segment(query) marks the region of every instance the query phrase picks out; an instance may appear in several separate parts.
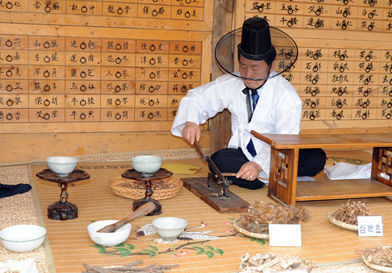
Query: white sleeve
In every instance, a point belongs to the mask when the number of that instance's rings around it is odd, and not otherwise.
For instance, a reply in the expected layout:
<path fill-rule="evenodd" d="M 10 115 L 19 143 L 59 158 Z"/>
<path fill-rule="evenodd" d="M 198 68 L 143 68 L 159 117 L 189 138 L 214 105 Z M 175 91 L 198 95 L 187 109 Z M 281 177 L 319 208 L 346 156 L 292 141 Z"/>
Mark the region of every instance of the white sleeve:
<path fill-rule="evenodd" d="M 203 124 L 210 118 L 214 116 L 228 107 L 232 100 L 231 94 L 233 94 L 235 87 L 233 84 L 228 76 L 222 76 L 211 82 L 188 91 L 190 92 L 182 99 L 172 126 L 171 133 L 176 136 L 182 136 L 182 131 L 187 121 L 193 122 L 197 124 Z"/>

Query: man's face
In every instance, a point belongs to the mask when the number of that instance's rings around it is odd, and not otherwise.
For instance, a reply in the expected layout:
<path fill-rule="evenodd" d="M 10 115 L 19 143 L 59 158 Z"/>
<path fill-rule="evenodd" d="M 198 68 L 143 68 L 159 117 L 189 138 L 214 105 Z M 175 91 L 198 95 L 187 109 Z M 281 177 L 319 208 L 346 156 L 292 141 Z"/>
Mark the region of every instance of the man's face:
<path fill-rule="evenodd" d="M 239 70 L 241 77 L 245 78 L 256 79 L 264 79 L 268 77 L 269 72 L 269 68 L 267 64 L 264 60 L 260 61 L 256 61 L 252 60 L 246 58 L 241 55 L 240 57 L 239 64 Z M 256 81 L 256 80 L 243 79 L 244 84 L 248 87 L 254 89 L 255 89 L 261 86 L 265 81 L 265 80 Z"/>

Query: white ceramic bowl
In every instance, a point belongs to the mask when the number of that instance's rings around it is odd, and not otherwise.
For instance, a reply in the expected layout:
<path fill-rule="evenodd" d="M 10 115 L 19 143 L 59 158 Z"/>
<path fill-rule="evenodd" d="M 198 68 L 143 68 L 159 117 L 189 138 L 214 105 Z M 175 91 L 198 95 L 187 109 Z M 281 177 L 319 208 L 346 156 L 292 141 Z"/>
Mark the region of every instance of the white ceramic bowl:
<path fill-rule="evenodd" d="M 92 223 L 87 227 L 89 236 L 90 236 L 91 240 L 98 244 L 105 246 L 115 246 L 122 243 L 127 240 L 130 234 L 131 230 L 131 224 L 128 223 L 126 224 L 115 232 L 113 233 L 101 233 L 95 232 L 106 226 L 114 223 L 118 221 L 119 220 L 105 220 L 103 221 L 99 221 Z"/>
<path fill-rule="evenodd" d="M 176 240 L 179 235 L 183 232 L 188 223 L 186 220 L 180 218 L 172 217 L 162 217 L 154 220 L 153 220 L 152 224 L 154 227 L 157 233 L 161 236 L 164 241 L 172 241 Z"/>
<path fill-rule="evenodd" d="M 162 164 L 162 158 L 158 156 L 146 155 L 142 155 L 144 156 L 138 156 L 134 157 L 131 159 L 133 168 L 138 172 L 141 173 L 152 174 L 156 172 L 161 168 Z"/>
<path fill-rule="evenodd" d="M 63 156 L 55 156 L 53 157 L 49 157 L 45 159 L 51 171 L 61 177 L 66 177 L 71 173 L 73 172 L 76 166 L 79 161 L 79 159 L 75 157 Z"/>
<path fill-rule="evenodd" d="M 46 233 L 46 229 L 40 226 L 36 225 L 16 225 L 14 226 L 8 227 L 0 231 L 0 236 L 2 244 L 6 249 L 16 252 L 26 252 L 31 251 L 41 246 L 45 239 Z"/>

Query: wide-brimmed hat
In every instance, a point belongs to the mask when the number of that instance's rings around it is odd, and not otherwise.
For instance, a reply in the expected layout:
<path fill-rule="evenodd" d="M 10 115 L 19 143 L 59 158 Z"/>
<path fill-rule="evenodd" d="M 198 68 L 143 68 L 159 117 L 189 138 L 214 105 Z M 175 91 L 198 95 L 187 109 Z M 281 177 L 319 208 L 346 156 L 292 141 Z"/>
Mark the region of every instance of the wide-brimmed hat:
<path fill-rule="evenodd" d="M 243 27 L 232 31 L 221 38 L 215 48 L 215 58 L 220 67 L 225 71 L 239 78 L 248 79 L 241 76 L 238 72 L 238 64 L 239 56 L 241 55 L 248 59 L 258 61 L 265 60 L 272 57 L 273 58 L 276 52 L 275 66 L 270 69 L 278 72 L 261 79 L 250 79 L 253 80 L 264 80 L 282 73 L 289 70 L 294 64 L 298 56 L 298 48 L 294 40 L 286 33 L 274 27 L 270 27 L 266 19 L 257 17 L 253 17 L 244 21 Z"/>

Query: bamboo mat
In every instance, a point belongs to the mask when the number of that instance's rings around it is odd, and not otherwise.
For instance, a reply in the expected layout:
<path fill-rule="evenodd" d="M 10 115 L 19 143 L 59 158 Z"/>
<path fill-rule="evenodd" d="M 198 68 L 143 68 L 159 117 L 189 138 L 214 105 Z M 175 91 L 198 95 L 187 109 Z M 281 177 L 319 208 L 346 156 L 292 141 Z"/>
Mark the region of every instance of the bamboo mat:
<path fill-rule="evenodd" d="M 240 214 L 219 214 L 186 189 L 182 188 L 178 195 L 170 199 L 161 201 L 163 213 L 158 216 L 149 216 L 132 221 L 132 232 L 124 247 L 99 248 L 90 239 L 87 232 L 87 227 L 92 221 L 105 220 L 117 220 L 123 218 L 132 212 L 132 204 L 134 200 L 119 197 L 114 195 L 108 185 L 108 179 L 119 176 L 130 166 L 128 162 L 82 162 L 77 166 L 90 173 L 91 179 L 72 183 L 68 187 L 68 201 L 78 205 L 79 217 L 73 220 L 61 221 L 47 219 L 47 206 L 60 199 L 60 189 L 56 183 L 45 181 L 35 177 L 36 173 L 47 167 L 43 164 L 31 165 L 31 176 L 39 203 L 39 207 L 47 233 L 47 238 L 56 273 L 80 272 L 84 269 L 82 263 L 98 266 L 121 266 L 142 258 L 145 266 L 153 263 L 166 264 L 179 264 L 178 268 L 173 268 L 170 272 L 238 272 L 241 256 L 247 252 L 252 255 L 263 252 L 271 252 L 290 255 L 317 262 L 320 266 L 359 262 L 360 257 L 354 253 L 355 249 L 392 244 L 392 216 L 389 212 L 392 206 L 391 202 L 382 198 L 372 198 L 364 200 L 367 206 L 373 214 L 382 215 L 385 224 L 383 237 L 359 238 L 356 233 L 340 229 L 327 221 L 327 214 L 336 210 L 348 200 L 300 202 L 296 206 L 304 206 L 313 213 L 312 221 L 301 223 L 302 235 L 302 247 L 269 247 L 269 242 L 244 236 L 233 229 L 232 221 L 239 218 Z M 197 231 L 210 231 L 209 235 L 221 238 L 217 240 L 178 241 L 171 244 L 160 244 L 154 240 L 159 238 L 157 234 L 136 238 L 136 230 L 157 218 L 172 216 L 186 219 L 191 227 L 199 226 L 202 221 L 208 225 Z M 267 188 L 254 191 L 244 189 L 231 185 L 230 190 L 251 204 L 256 200 L 272 202 L 267 196 Z M 176 163 L 200 165 L 203 170 L 193 175 L 176 175 L 176 177 L 195 177 L 206 176 L 206 167 L 200 159 L 178 160 L 166 160 L 162 163 Z M 335 153 L 333 160 L 344 160 L 347 156 L 347 152 Z M 372 157 L 365 156 L 367 161 Z"/>
<path fill-rule="evenodd" d="M 39 209 L 35 207 L 34 199 L 38 200 L 32 196 L 36 193 L 33 189 L 23 194 L 19 194 L 0 199 L 0 230 L 15 225 L 42 225 L 42 218 Z M 9 260 L 23 260 L 29 258 L 35 259 L 38 271 L 41 273 L 50 273 L 49 268 L 53 268 L 52 264 L 47 262 L 46 255 L 50 253 L 50 248 L 48 247 L 47 240 L 45 240 L 44 245 L 32 251 L 24 253 L 19 253 L 7 250 L 0 243 L 0 262 L 4 263 Z M 0 167 L 0 184 L 15 185 L 22 183 L 27 184 L 31 183 L 31 181 L 27 165 L 20 165 L 16 166 L 6 166 Z"/>

